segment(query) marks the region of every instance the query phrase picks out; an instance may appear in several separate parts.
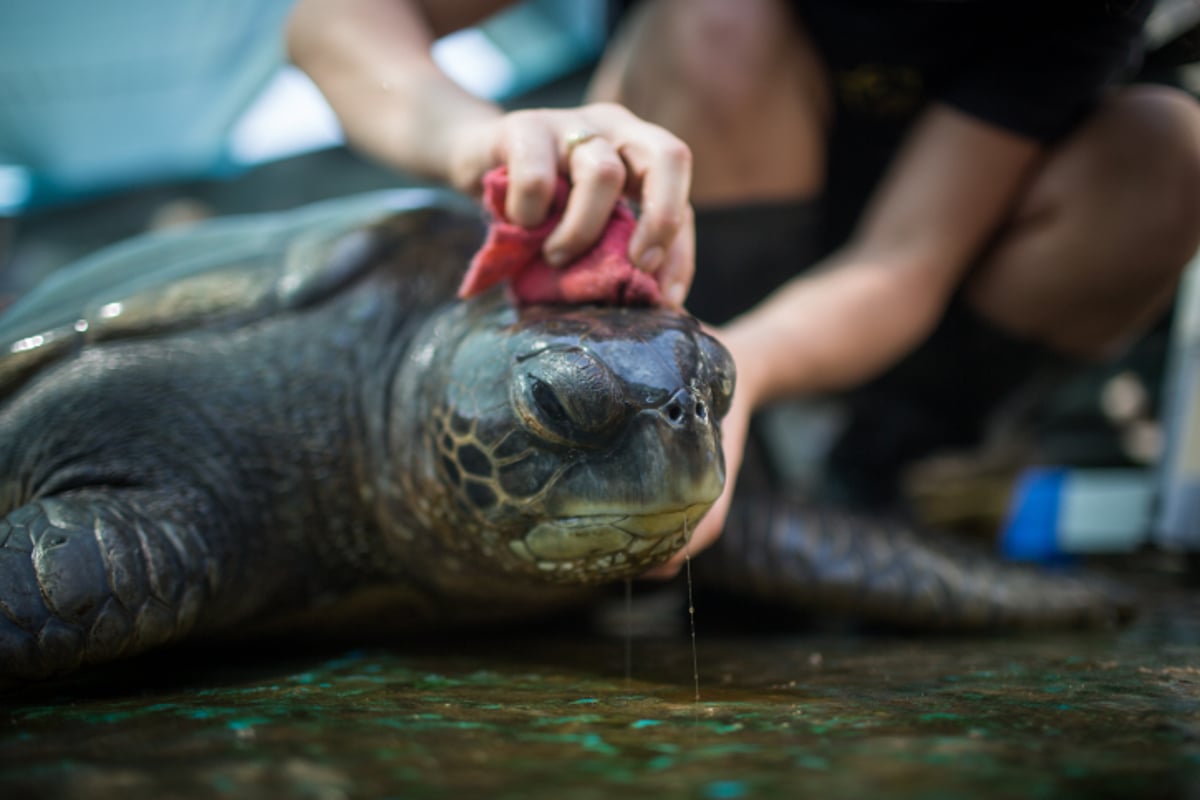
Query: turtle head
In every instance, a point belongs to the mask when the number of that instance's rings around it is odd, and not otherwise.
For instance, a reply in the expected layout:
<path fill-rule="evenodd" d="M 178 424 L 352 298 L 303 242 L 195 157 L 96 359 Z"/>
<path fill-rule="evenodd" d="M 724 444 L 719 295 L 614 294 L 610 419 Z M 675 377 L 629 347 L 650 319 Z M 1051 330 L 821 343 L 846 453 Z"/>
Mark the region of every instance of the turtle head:
<path fill-rule="evenodd" d="M 725 480 L 719 421 L 728 410 L 734 385 L 734 365 L 727 351 L 689 316 L 660 309 L 534 307 L 517 311 L 495 295 L 454 307 L 432 325 L 426 337 L 428 364 L 418 405 L 425 410 L 415 471 L 427 477 L 422 489 L 426 521 L 455 537 L 454 550 L 485 559 L 488 567 L 562 583 L 592 583 L 639 574 L 671 557 L 721 492 Z"/>

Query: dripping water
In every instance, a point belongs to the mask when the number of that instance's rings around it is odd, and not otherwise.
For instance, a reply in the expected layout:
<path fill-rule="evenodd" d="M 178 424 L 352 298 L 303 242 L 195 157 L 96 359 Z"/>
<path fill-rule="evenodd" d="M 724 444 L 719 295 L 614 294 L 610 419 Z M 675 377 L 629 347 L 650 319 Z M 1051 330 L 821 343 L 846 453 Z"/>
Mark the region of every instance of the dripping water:
<path fill-rule="evenodd" d="M 700 703 L 700 690 L 698 666 L 698 656 L 696 636 L 695 611 L 690 552 L 690 533 L 687 526 L 686 515 L 684 521 L 684 547 L 687 583 L 688 611 L 689 618 L 694 689 L 694 702 Z"/>
<path fill-rule="evenodd" d="M 632 578 L 625 578 L 625 614 L 624 653 L 625 683 L 630 683 L 632 679 L 632 638 L 633 634 L 632 609 Z"/>

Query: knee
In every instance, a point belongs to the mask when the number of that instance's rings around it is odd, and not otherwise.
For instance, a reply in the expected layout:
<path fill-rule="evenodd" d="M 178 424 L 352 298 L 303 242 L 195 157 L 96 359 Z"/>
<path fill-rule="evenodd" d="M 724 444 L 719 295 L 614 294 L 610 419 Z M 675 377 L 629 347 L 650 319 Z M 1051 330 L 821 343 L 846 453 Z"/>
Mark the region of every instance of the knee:
<path fill-rule="evenodd" d="M 631 63 L 622 76 L 618 99 L 627 104 L 633 99 L 647 95 L 646 82 L 658 83 L 660 91 L 653 95 L 669 92 L 673 103 L 686 102 L 718 126 L 726 121 L 734 125 L 749 110 L 754 109 L 766 88 L 775 84 L 787 70 L 783 65 L 797 57 L 797 49 L 803 42 L 791 10 L 780 0 L 753 0 L 734 2 L 727 0 L 656 0 L 633 19 L 626 34 L 631 41 Z"/>
<path fill-rule="evenodd" d="M 700 0 L 686 3 L 687 8 L 675 29 L 674 54 L 678 79 L 686 83 L 686 88 L 697 95 L 720 106 L 736 103 L 754 95 L 757 88 L 770 80 L 773 67 L 789 45 L 788 39 L 780 34 L 787 28 L 786 10 L 778 0 L 756 0 L 746 3 L 731 3 L 720 0 Z"/>
<path fill-rule="evenodd" d="M 1159 233 L 1176 232 L 1172 239 L 1182 239 L 1189 251 L 1194 250 L 1200 235 L 1200 105 L 1189 94 L 1167 87 L 1144 86 L 1126 91 L 1116 112 L 1127 130 L 1125 146 L 1130 153 L 1126 163 L 1135 164 L 1141 163 L 1145 194 L 1139 199 L 1151 202 L 1163 225 Z"/>
<path fill-rule="evenodd" d="M 1094 152 L 1086 165 L 1093 198 L 1121 216 L 1112 222 L 1126 227 L 1148 246 L 1147 252 L 1159 254 L 1163 266 L 1181 270 L 1200 245 L 1200 105 L 1186 93 L 1162 86 L 1138 86 L 1122 91 L 1104 103 L 1092 125 Z"/>

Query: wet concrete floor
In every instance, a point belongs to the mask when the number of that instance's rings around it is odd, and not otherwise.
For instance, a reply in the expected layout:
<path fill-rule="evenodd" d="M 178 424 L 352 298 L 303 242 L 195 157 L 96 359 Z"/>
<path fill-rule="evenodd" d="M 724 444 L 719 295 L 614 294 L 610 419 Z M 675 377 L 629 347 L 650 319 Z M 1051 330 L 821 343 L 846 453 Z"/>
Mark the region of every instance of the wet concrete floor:
<path fill-rule="evenodd" d="M 694 699 L 692 653 L 684 625 L 671 634 L 632 640 L 566 627 L 447 639 L 350 645 L 193 648 L 132 661 L 84 679 L 0 691 L 0 798 L 120 796 L 134 798 L 266 797 L 729 798 L 756 797 L 1200 797 L 1200 604 L 1195 593 L 1160 590 L 1136 623 L 1119 632 L 970 638 L 771 631 L 706 631 L 703 605 L 698 607 L 700 701 Z"/>

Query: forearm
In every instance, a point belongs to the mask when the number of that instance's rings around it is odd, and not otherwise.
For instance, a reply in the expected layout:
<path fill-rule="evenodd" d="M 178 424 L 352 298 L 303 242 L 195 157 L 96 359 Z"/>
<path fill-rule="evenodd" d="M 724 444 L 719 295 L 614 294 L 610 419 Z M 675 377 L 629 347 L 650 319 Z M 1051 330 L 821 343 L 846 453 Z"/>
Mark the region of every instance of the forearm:
<path fill-rule="evenodd" d="M 949 282 L 931 283 L 916 272 L 894 263 L 878 262 L 854 253 L 843 253 L 811 274 L 793 280 L 754 310 L 731 322 L 722 337 L 734 352 L 739 372 L 739 387 L 749 393 L 755 408 L 781 397 L 846 389 L 877 375 L 922 341 L 937 323 L 953 287 Z"/>
<path fill-rule="evenodd" d="M 359 149 L 390 165 L 468 190 L 470 178 L 455 174 L 453 153 L 456 131 L 467 130 L 474 124 L 500 117 L 501 109 L 462 90 L 437 67 L 431 56 L 432 43 L 445 27 L 473 21 L 463 15 L 431 19 L 422 8 L 404 0 L 300 0 L 289 22 L 287 38 L 290 58 L 316 82 L 338 116 L 350 141 Z"/>
<path fill-rule="evenodd" d="M 782 396 L 841 389 L 854 386 L 882 372 L 923 340 L 936 324 L 953 291 L 999 229 L 1004 225 L 1026 178 L 1042 151 L 1039 143 L 996 128 L 949 108 L 935 107 L 919 121 L 867 209 L 849 244 L 816 270 L 785 285 L 757 309 L 736 320 L 726 331 L 747 391 L 756 406 Z"/>

